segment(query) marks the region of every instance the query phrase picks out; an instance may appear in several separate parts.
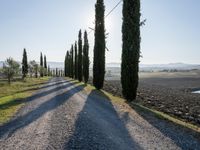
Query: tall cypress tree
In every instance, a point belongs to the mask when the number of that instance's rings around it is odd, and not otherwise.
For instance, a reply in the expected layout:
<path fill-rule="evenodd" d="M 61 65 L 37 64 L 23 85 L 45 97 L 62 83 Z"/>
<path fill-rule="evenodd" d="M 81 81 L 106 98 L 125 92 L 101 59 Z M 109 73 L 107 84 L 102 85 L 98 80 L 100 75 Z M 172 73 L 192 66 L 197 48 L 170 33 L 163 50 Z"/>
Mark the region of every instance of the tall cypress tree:
<path fill-rule="evenodd" d="M 70 77 L 70 65 L 69 60 L 70 62 L 70 55 L 68 50 L 67 52 L 67 77 Z"/>
<path fill-rule="evenodd" d="M 47 75 L 50 76 L 51 76 L 51 70 L 49 65 L 48 64 Z"/>
<path fill-rule="evenodd" d="M 104 1 L 102 0 L 97 0 L 95 7 L 95 39 L 94 52 L 93 69 L 93 82 L 94 86 L 98 89 L 100 89 L 102 88 L 104 83 L 105 69 L 105 27 L 104 16 L 105 10 Z"/>
<path fill-rule="evenodd" d="M 71 66 L 71 78 L 74 78 L 74 49 L 72 44 L 71 49 L 71 62 L 70 60 L 71 64 L 70 62 Z"/>
<path fill-rule="evenodd" d="M 72 78 L 72 73 L 71 75 L 72 70 L 71 65 L 71 50 L 69 50 L 68 65 L 69 67 L 69 77 Z"/>
<path fill-rule="evenodd" d="M 68 70 L 67 65 L 67 58 L 68 60 L 67 56 L 67 52 L 65 56 L 64 67 L 64 74 L 66 78 L 67 76 L 67 68 Z"/>
<path fill-rule="evenodd" d="M 82 34 L 80 29 L 78 37 L 78 79 L 81 83 L 82 79 Z"/>
<path fill-rule="evenodd" d="M 43 71 L 44 70 L 43 67 L 43 56 L 41 51 L 40 60 L 40 76 L 43 77 L 44 76 Z"/>
<path fill-rule="evenodd" d="M 56 77 L 58 77 L 58 68 L 56 68 Z"/>
<path fill-rule="evenodd" d="M 78 60 L 77 47 L 77 43 L 76 41 L 74 46 L 75 54 L 75 63 L 74 67 L 75 71 L 74 70 L 75 78 L 76 79 L 78 79 Z"/>
<path fill-rule="evenodd" d="M 22 68 L 23 80 L 25 78 L 28 73 L 28 65 L 27 54 L 26 49 L 24 49 L 23 54 L 22 64 Z"/>
<path fill-rule="evenodd" d="M 139 64 L 140 50 L 140 14 L 140 0 L 123 0 L 123 13 L 122 38 L 123 41 L 122 52 L 121 77 L 122 89 L 122 91 L 125 98 L 129 101 L 131 101 L 135 99 L 137 95 L 138 79 Z"/>
<path fill-rule="evenodd" d="M 87 31 L 85 31 L 84 34 L 84 39 L 83 54 L 83 70 L 84 82 L 87 83 L 89 78 L 89 46 L 87 34 Z"/>
<path fill-rule="evenodd" d="M 46 55 L 44 55 L 44 75 L 47 76 L 47 66 Z"/>

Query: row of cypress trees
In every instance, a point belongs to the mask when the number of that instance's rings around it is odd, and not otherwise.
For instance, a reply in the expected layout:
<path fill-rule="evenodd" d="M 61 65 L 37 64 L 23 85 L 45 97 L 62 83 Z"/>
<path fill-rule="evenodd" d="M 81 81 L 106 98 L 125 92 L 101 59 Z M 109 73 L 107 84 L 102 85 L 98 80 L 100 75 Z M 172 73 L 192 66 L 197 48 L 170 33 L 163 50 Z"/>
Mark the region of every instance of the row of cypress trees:
<path fill-rule="evenodd" d="M 43 55 L 41 51 L 40 56 L 40 75 L 41 77 L 49 75 L 48 74 L 47 61 L 46 56 L 45 54 L 43 59 Z"/>
<path fill-rule="evenodd" d="M 141 26 L 140 18 L 141 14 L 140 13 L 140 0 L 123 0 L 123 10 L 122 39 L 123 44 L 122 45 L 122 55 L 121 72 L 121 76 L 122 92 L 124 96 L 128 101 L 132 101 L 136 98 L 137 94 L 138 82 L 139 79 L 138 74 L 139 69 L 140 47 L 140 43 L 141 39 L 140 34 L 140 24 Z M 105 20 L 104 16 L 105 10 L 104 0 L 97 0 L 95 7 L 95 31 L 94 35 L 95 37 L 94 48 L 93 71 L 93 84 L 98 90 L 103 88 L 105 72 L 105 50 L 106 46 L 105 37 L 105 24 L 104 20 Z M 80 29 L 78 39 L 78 53 L 75 42 L 75 64 L 73 58 L 73 46 L 71 49 L 71 53 L 67 52 L 65 60 L 65 68 L 66 76 L 74 77 L 80 81 L 82 81 L 82 77 L 84 77 L 84 81 L 87 82 L 89 75 L 89 62 L 88 51 L 89 47 L 87 39 L 87 32 L 85 32 L 84 39 L 84 45 L 82 48 L 82 38 L 81 31 Z M 68 73 L 68 70 L 71 70 L 71 74 Z"/>
<path fill-rule="evenodd" d="M 137 94 L 138 82 L 139 78 L 138 75 L 139 69 L 140 47 L 140 43 L 141 39 L 140 34 L 140 24 L 141 26 L 140 18 L 141 14 L 140 13 L 140 0 L 123 0 L 123 8 L 122 15 L 123 13 L 122 36 L 122 54 L 121 73 L 121 77 L 122 91 L 123 95 L 128 101 L 132 101 L 136 98 Z M 97 0 L 95 7 L 95 39 L 94 52 L 93 75 L 93 83 L 94 85 L 97 89 L 101 89 L 103 86 L 105 71 L 105 30 L 104 15 L 105 11 L 104 0 Z"/>
<path fill-rule="evenodd" d="M 89 45 L 87 31 L 84 32 L 84 45 L 82 41 L 82 33 L 80 29 L 78 36 L 78 47 L 76 40 L 74 45 L 72 44 L 71 48 L 68 52 L 67 50 L 64 63 L 64 72 L 66 77 L 68 77 L 76 79 L 80 81 L 80 82 L 84 81 L 86 83 L 88 82 L 89 76 Z"/>
<path fill-rule="evenodd" d="M 122 54 L 121 73 L 121 77 L 122 91 L 123 95 L 128 101 L 132 101 L 136 98 L 137 94 L 138 82 L 139 78 L 138 75 L 139 69 L 140 47 L 140 43 L 141 39 L 140 34 L 140 24 L 141 26 L 140 18 L 141 14 L 140 13 L 140 0 L 123 0 L 123 8 L 122 15 L 123 13 L 122 35 Z M 105 33 L 104 16 L 105 8 L 104 4 L 104 0 L 97 0 L 97 2 L 95 6 L 95 42 L 94 51 L 93 82 L 94 86 L 98 89 L 101 89 L 103 86 L 105 71 Z"/>
<path fill-rule="evenodd" d="M 45 54 L 43 59 L 43 55 L 41 52 L 40 57 L 40 66 L 39 70 L 40 74 L 40 77 L 46 76 L 50 76 L 51 74 L 50 66 L 47 67 L 47 61 L 46 56 Z M 27 54 L 26 50 L 25 48 L 23 52 L 22 65 L 22 77 L 23 79 L 27 76 L 29 69 Z M 37 65 L 36 63 L 35 65 Z"/>

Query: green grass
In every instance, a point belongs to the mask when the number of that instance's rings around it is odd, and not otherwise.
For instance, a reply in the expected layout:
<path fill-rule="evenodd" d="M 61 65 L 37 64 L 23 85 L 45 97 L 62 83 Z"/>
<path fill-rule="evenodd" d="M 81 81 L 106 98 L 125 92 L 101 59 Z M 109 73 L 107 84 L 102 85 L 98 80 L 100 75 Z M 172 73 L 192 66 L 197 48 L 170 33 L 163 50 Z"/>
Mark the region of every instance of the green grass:
<path fill-rule="evenodd" d="M 23 106 L 25 102 L 23 100 L 32 95 L 33 92 L 35 91 L 43 84 L 50 79 L 48 78 L 50 77 L 46 77 L 42 78 L 37 78 L 39 79 L 33 78 L 28 78 L 24 81 L 20 81 L 12 82 L 10 86 L 6 81 L 1 80 L 0 83 L 0 124 L 6 123 L 8 121 L 12 118 L 19 109 Z"/>

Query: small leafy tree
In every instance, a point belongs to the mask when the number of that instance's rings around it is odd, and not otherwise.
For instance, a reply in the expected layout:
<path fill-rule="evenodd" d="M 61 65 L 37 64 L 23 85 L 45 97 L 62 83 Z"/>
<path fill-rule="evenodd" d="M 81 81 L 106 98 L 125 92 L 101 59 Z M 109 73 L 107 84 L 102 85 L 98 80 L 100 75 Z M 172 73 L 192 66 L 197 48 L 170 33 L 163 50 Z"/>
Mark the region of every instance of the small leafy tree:
<path fill-rule="evenodd" d="M 29 62 L 29 71 L 31 78 L 34 74 L 35 78 L 39 78 L 38 77 L 39 66 L 35 60 L 33 60 Z"/>
<path fill-rule="evenodd" d="M 19 73 L 20 66 L 21 65 L 12 58 L 8 58 L 3 65 L 2 73 L 7 77 L 9 85 L 11 83 L 11 79 L 13 79 L 13 77 Z"/>
<path fill-rule="evenodd" d="M 33 60 L 31 62 L 30 60 L 28 67 L 29 65 L 28 69 L 29 67 L 29 72 L 31 79 L 32 77 L 35 72 L 34 67 L 36 66 L 33 66 L 37 63 L 35 62 L 37 61 Z"/>

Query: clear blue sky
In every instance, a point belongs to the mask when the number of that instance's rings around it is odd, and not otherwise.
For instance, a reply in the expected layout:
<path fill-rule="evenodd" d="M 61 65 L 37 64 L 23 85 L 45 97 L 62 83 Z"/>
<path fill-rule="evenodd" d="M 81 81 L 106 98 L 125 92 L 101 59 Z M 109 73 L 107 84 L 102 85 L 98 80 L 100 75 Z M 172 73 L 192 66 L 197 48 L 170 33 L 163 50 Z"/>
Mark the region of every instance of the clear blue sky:
<path fill-rule="evenodd" d="M 15 0 L 0 0 L 0 61 L 10 56 L 21 61 L 23 48 L 27 49 L 29 61 L 31 59 L 39 60 L 40 51 L 46 54 L 48 61 L 63 61 L 66 51 L 77 38 L 79 28 L 80 29 L 88 29 L 88 27 L 93 27 L 94 13 L 94 5 L 97 0 Z M 178 62 L 200 64 L 200 21 L 199 17 L 200 11 L 200 0 L 142 0 L 142 19 L 147 19 L 146 25 L 141 28 L 141 38 L 142 36 L 141 49 L 143 57 L 140 63 L 147 64 L 171 63 Z M 106 29 L 109 34 L 107 41 L 107 46 L 109 50 L 106 54 L 106 62 L 121 62 L 121 43 L 122 3 L 106 20 Z M 106 12 L 107 13 L 114 7 L 119 0 L 105 0 Z M 90 45 L 90 56 L 92 61 L 93 55 L 93 48 L 94 38 L 92 33 L 89 37 Z"/>

